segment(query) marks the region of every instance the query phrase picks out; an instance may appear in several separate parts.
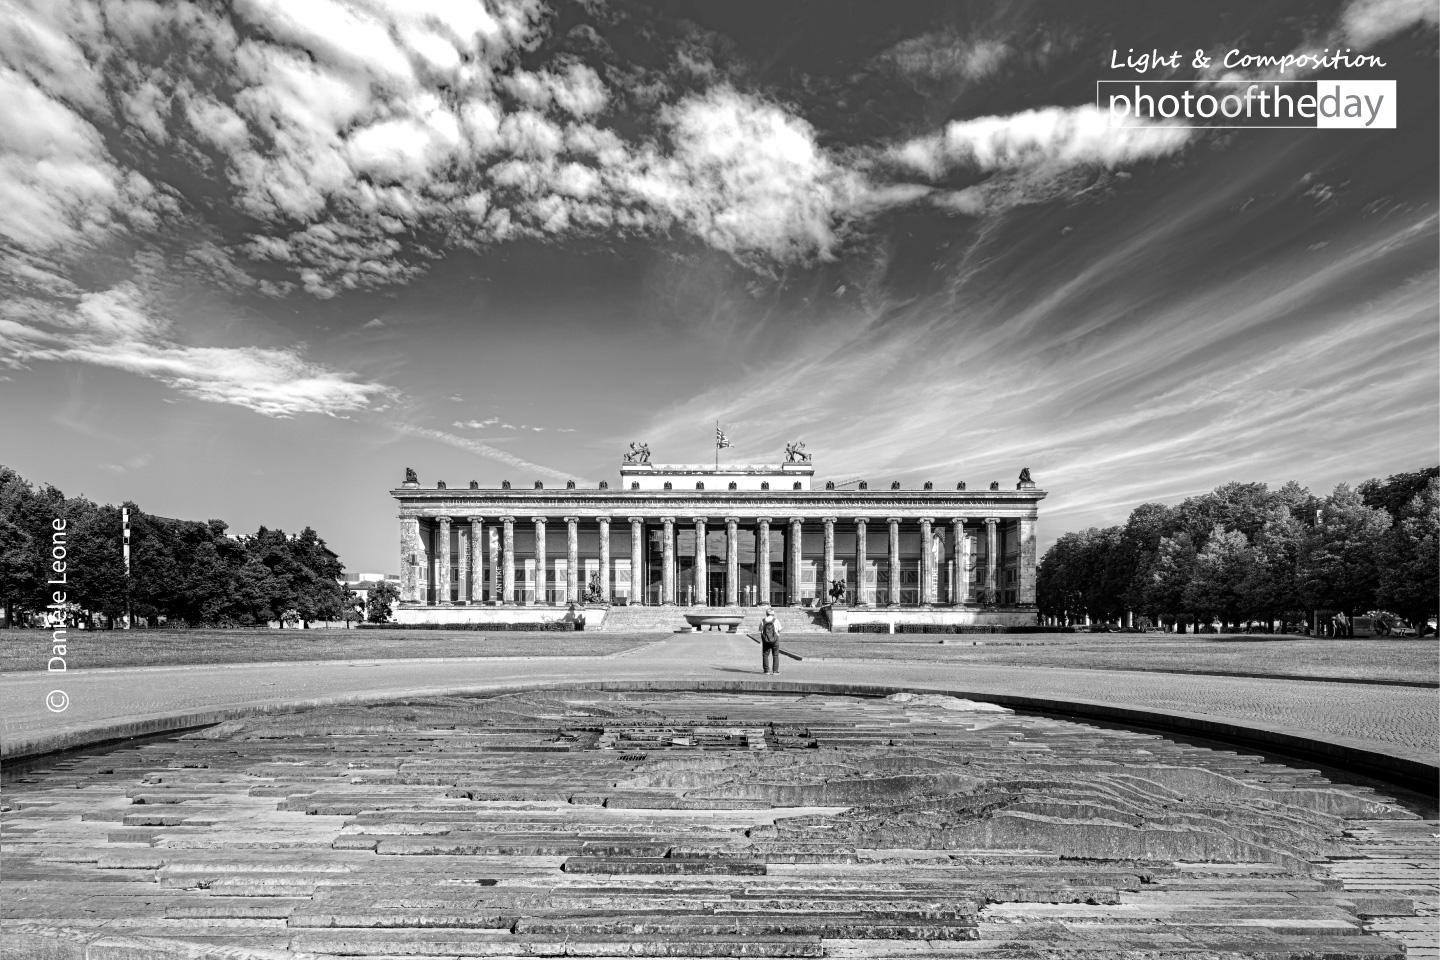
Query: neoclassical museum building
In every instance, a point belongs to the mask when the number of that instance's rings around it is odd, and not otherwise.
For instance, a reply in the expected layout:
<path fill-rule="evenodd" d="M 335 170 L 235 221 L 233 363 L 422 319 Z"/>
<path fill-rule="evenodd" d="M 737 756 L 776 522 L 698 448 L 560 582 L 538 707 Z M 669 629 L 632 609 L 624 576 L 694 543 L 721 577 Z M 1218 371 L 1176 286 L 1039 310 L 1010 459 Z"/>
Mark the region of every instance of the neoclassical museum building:
<path fill-rule="evenodd" d="M 412 470 L 392 495 L 399 501 L 401 593 L 395 619 L 405 624 L 498 624 L 565 619 L 583 606 L 588 630 L 622 623 L 627 607 L 671 608 L 676 625 L 690 608 L 805 607 L 828 616 L 832 630 L 882 611 L 891 622 L 1034 624 L 1037 508 L 1045 494 L 1024 471 L 1013 489 L 968 489 L 964 481 L 904 488 L 897 482 L 872 485 L 861 479 L 814 488 L 811 458 L 795 443 L 781 464 L 654 464 L 645 446 L 634 445 L 620 468 L 618 484 L 513 487 L 507 480 L 498 488 L 422 486 Z"/>

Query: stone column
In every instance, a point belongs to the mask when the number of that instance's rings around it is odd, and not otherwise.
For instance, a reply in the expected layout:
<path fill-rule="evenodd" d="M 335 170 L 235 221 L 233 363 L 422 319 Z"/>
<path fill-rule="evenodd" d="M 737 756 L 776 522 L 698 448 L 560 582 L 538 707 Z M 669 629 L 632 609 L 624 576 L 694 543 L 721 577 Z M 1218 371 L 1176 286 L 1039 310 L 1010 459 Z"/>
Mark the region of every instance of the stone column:
<path fill-rule="evenodd" d="M 936 571 L 934 567 L 932 546 L 931 542 L 933 518 L 924 517 L 919 520 L 920 525 L 922 554 L 921 555 L 919 600 L 922 605 L 927 605 L 933 602 L 932 590 L 936 580 Z"/>
<path fill-rule="evenodd" d="M 823 570 L 823 585 L 820 590 L 821 602 L 827 602 L 829 598 L 830 583 L 835 579 L 834 533 L 835 517 L 823 517 L 823 547 L 824 551 Z"/>
<path fill-rule="evenodd" d="M 801 592 L 802 535 L 803 525 L 803 518 L 790 518 L 790 575 L 788 579 L 789 606 L 798 606 L 802 605 Z"/>
<path fill-rule="evenodd" d="M 516 603 L 515 586 L 514 525 L 515 519 L 512 515 L 499 518 L 502 522 L 501 563 L 501 592 L 500 601 L 503 605 Z"/>
<path fill-rule="evenodd" d="M 856 584 L 855 595 L 851 601 L 852 605 L 868 606 L 864 593 L 866 569 L 868 563 L 866 537 L 868 518 L 864 517 L 858 517 L 853 520 L 856 528 L 856 550 L 855 554 L 856 574 Z"/>
<path fill-rule="evenodd" d="M 456 526 L 457 554 L 457 600 L 461 602 L 468 602 L 470 593 L 470 528 L 468 523 L 462 522 Z"/>
<path fill-rule="evenodd" d="M 643 518 L 630 516 L 629 521 L 631 525 L 631 567 L 630 604 L 643 604 L 645 600 L 643 588 L 645 558 L 644 553 Z"/>
<path fill-rule="evenodd" d="M 725 517 L 727 539 L 726 556 L 727 567 L 726 602 L 727 606 L 737 606 L 739 602 L 738 581 L 739 566 L 738 549 L 738 517 Z"/>
<path fill-rule="evenodd" d="M 1019 551 L 1019 564 L 1017 602 L 1026 605 L 1034 605 L 1036 601 L 1036 545 L 1035 520 L 1026 518 L 1018 519 Z"/>
<path fill-rule="evenodd" d="M 612 590 L 611 586 L 609 528 L 610 518 L 606 516 L 597 517 L 599 528 L 599 555 L 600 577 L 600 602 L 608 604 L 612 597 Z"/>
<path fill-rule="evenodd" d="M 663 527 L 662 558 L 662 581 L 661 600 L 662 604 L 674 605 L 676 601 L 675 584 L 674 517 L 661 517 Z"/>
<path fill-rule="evenodd" d="M 501 528 L 493 525 L 486 527 L 486 547 L 489 564 L 489 577 L 491 585 L 491 602 L 497 604 L 502 603 L 501 550 Z"/>
<path fill-rule="evenodd" d="M 440 605 L 452 605 L 450 594 L 450 562 L 451 558 L 450 543 L 451 517 L 447 516 L 436 517 L 438 526 L 437 543 L 436 602 Z"/>
<path fill-rule="evenodd" d="M 1000 594 L 998 580 L 998 526 L 999 522 L 998 518 L 986 518 L 984 522 L 986 526 L 987 538 L 987 562 L 986 581 L 991 601 L 998 604 L 1000 600 Z"/>
<path fill-rule="evenodd" d="M 569 602 L 578 602 L 580 598 L 577 593 L 578 539 L 578 517 L 565 517 L 565 521 L 567 525 L 567 574 L 566 578 L 567 598 Z"/>
<path fill-rule="evenodd" d="M 888 599 L 889 606 L 899 606 L 901 595 L 900 573 L 901 565 L 899 553 L 899 532 L 900 518 L 888 518 L 889 532 L 889 542 L 888 547 L 890 575 L 890 595 Z"/>
<path fill-rule="evenodd" d="M 470 565 L 469 570 L 469 600 L 472 606 L 483 602 L 485 575 L 485 565 L 484 558 L 488 545 L 482 517 L 471 516 L 469 526 Z"/>
<path fill-rule="evenodd" d="M 967 598 L 968 578 L 966 574 L 966 539 L 964 527 L 966 517 L 954 517 L 951 522 L 952 526 L 952 555 L 954 567 L 954 574 L 952 579 L 950 601 L 952 605 L 961 606 Z"/>
<path fill-rule="evenodd" d="M 696 552 L 693 578 L 700 606 L 709 606 L 708 579 L 708 558 L 705 551 L 706 523 L 706 518 L 702 517 L 693 518 L 696 537 Z"/>
<path fill-rule="evenodd" d="M 546 579 L 546 568 L 548 560 L 545 540 L 547 517 L 532 517 L 535 534 L 534 561 L 536 570 L 535 595 L 535 603 L 542 606 L 548 602 L 545 589 Z"/>
<path fill-rule="evenodd" d="M 422 603 L 423 599 L 419 592 L 419 565 L 423 552 L 420 536 L 418 517 L 401 515 L 400 520 L 400 602 L 404 604 Z"/>
<path fill-rule="evenodd" d="M 757 517 L 759 539 L 757 559 L 757 581 L 759 585 L 757 599 L 761 605 L 768 605 L 770 600 L 771 565 L 770 544 L 770 517 Z"/>

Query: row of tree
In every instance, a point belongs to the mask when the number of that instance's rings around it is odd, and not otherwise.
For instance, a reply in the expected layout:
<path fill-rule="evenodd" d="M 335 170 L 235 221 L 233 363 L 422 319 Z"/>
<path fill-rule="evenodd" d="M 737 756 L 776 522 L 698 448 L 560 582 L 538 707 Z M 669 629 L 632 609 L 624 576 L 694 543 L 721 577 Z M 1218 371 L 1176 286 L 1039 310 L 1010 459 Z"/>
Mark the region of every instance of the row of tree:
<path fill-rule="evenodd" d="M 1123 621 L 1128 614 L 1204 622 L 1216 620 L 1231 628 L 1250 621 L 1307 623 L 1320 611 L 1360 614 L 1375 610 L 1389 610 L 1420 626 L 1436 613 L 1440 601 L 1440 466 L 1363 482 L 1356 489 L 1342 483 L 1323 499 L 1293 481 L 1272 492 L 1264 483 L 1231 483 L 1173 506 L 1149 503 L 1136 507 L 1124 525 L 1065 534 L 1044 554 L 1037 576 L 1037 603 L 1041 614 L 1067 623 Z"/>
<path fill-rule="evenodd" d="M 67 617 L 110 627 L 127 612 L 152 624 L 160 620 L 170 625 L 245 626 L 285 620 L 335 620 L 358 618 L 356 597 L 338 582 L 344 565 L 309 526 L 294 535 L 262 526 L 254 535 L 231 537 L 223 520 L 183 521 L 146 514 L 133 503 L 124 504 L 130 511 L 132 557 L 130 577 L 126 576 L 123 555 L 121 507 L 97 504 L 83 497 L 67 497 L 52 485 L 34 486 L 8 467 L 0 466 L 0 599 L 10 626 L 40 619 L 57 587 L 46 582 L 52 578 L 54 520 L 64 519 Z"/>

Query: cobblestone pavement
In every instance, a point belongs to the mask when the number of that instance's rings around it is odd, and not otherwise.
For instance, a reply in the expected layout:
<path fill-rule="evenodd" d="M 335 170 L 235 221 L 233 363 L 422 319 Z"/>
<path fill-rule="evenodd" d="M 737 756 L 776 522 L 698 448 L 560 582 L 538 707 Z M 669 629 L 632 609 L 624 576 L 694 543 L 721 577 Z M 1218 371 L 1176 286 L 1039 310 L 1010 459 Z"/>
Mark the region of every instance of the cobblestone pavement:
<path fill-rule="evenodd" d="M 524 684 L 576 681 L 717 680 L 761 680 L 758 647 L 746 637 L 711 633 L 681 635 L 604 658 L 529 658 L 465 660 L 352 661 L 76 671 L 62 676 L 31 673 L 0 674 L 7 751 L 25 740 L 151 718 L 223 709 L 275 706 L 299 700 L 381 698 L 399 693 L 481 690 Z M 1440 749 L 1440 699 L 1429 689 L 1284 680 L 1043 667 L 831 659 L 786 664 L 781 680 L 941 688 L 975 694 L 1013 695 L 1099 702 L 1266 725 L 1324 739 L 1343 740 L 1431 761 Z M 46 709 L 46 695 L 58 690 L 69 696 L 69 706 L 59 714 Z"/>
<path fill-rule="evenodd" d="M 1138 731 L 1104 728 L 951 697 L 901 693 L 878 697 L 591 690 L 480 697 L 413 697 L 403 704 L 342 706 L 233 720 L 196 732 L 43 763 L 8 782 L 0 814 L 0 913 L 6 958 L 249 960 L 372 958 L 586 957 L 1093 960 L 1143 956 L 1152 960 L 1400 960 L 1435 955 L 1437 823 L 1386 792 L 1328 780 L 1321 772 Z"/>

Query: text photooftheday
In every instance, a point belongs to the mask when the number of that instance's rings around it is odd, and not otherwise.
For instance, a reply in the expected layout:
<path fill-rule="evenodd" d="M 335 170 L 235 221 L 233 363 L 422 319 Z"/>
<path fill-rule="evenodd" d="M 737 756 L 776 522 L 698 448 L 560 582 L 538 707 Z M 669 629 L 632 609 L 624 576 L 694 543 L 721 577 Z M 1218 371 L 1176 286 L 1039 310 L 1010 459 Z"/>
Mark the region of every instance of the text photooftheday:
<path fill-rule="evenodd" d="M 1108 126 L 1119 127 L 1139 122 L 1160 121 L 1182 126 L 1217 127 L 1281 127 L 1335 129 L 1394 129 L 1396 125 L 1396 82 L 1384 80 L 1345 80 L 1196 84 L 1189 81 L 1131 80 L 1127 81 L 1097 81 L 1097 107 L 1106 113 Z"/>

